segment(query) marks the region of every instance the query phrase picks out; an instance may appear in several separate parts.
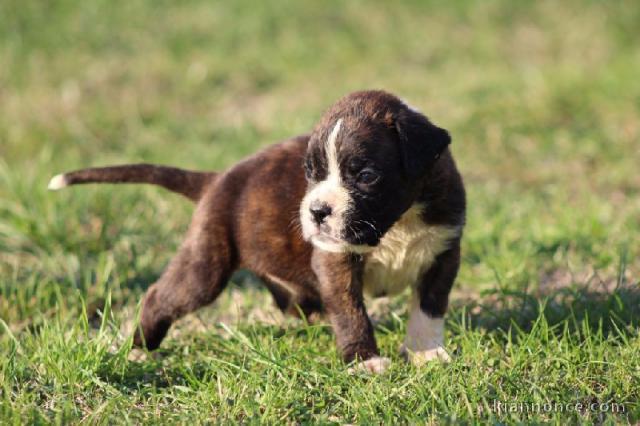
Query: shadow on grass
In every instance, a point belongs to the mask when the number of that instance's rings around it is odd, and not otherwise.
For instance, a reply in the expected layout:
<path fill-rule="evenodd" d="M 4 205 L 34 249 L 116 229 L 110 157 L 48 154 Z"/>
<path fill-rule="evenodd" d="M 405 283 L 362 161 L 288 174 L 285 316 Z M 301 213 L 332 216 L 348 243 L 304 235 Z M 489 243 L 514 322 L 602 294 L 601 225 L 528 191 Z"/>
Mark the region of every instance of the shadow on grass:
<path fill-rule="evenodd" d="M 192 388 L 197 385 L 214 381 L 221 375 L 238 377 L 254 374 L 249 372 L 247 363 L 279 364 L 281 360 L 274 360 L 260 342 L 265 338 L 276 342 L 280 339 L 314 339 L 321 335 L 332 339 L 330 327 L 323 325 L 313 325 L 302 327 L 293 327 L 259 324 L 245 325 L 235 330 L 233 336 L 223 334 L 221 327 L 212 327 L 211 332 L 186 334 L 180 341 L 171 339 L 165 342 L 165 345 L 154 351 L 146 353 L 136 349 L 141 358 L 137 360 L 130 359 L 123 365 L 120 355 L 106 353 L 102 367 L 97 373 L 100 378 L 118 388 L 121 392 L 130 394 L 144 392 L 153 393 L 153 389 L 181 386 Z M 187 356 L 188 361 L 185 362 L 185 350 L 196 354 Z M 311 350 L 305 349 L 305 356 L 309 356 Z"/>
<path fill-rule="evenodd" d="M 500 289 L 486 291 L 477 299 L 453 300 L 449 319 L 464 324 L 466 328 L 486 330 L 500 339 L 506 339 L 509 331 L 515 329 L 525 334 L 530 333 L 538 322 L 543 320 L 553 332 L 560 334 L 567 330 L 581 339 L 585 339 L 587 335 L 618 336 L 624 339 L 637 334 L 640 323 L 640 283 L 631 284 L 622 279 L 605 281 L 590 279 L 581 284 L 565 280 L 549 279 L 541 283 L 536 291 Z M 230 347 L 228 339 L 219 334 L 220 330 L 210 333 L 194 333 L 187 338 L 199 353 L 212 355 L 221 362 L 211 362 L 212 358 L 190 361 L 187 367 L 180 362 L 162 362 L 179 354 L 185 342 L 172 344 L 158 350 L 148 360 L 128 362 L 125 370 L 118 373 L 107 367 L 99 374 L 103 379 L 117 386 L 124 392 L 147 392 L 143 389 L 163 388 L 175 386 L 189 386 L 190 381 L 208 382 L 223 370 L 230 374 L 241 374 L 242 364 L 233 365 L 238 359 L 237 353 L 231 353 L 238 347 Z M 331 335 L 330 328 L 325 321 L 315 325 L 286 327 L 263 324 L 246 324 L 237 331 L 253 336 L 269 336 L 275 340 L 288 336 L 297 339 L 315 339 L 319 335 Z M 377 322 L 376 329 L 385 333 L 400 333 L 406 319 L 385 315 L 382 321 Z M 253 286 L 258 285 L 251 274 L 240 273 L 234 277 L 244 285 Z M 391 309 L 398 308 L 401 301 L 395 300 Z"/>
<path fill-rule="evenodd" d="M 601 333 L 605 339 L 611 335 L 624 338 L 637 335 L 640 328 L 640 282 L 631 283 L 622 278 L 602 280 L 596 275 L 584 280 L 568 277 L 564 271 L 561 276 L 555 274 L 542 280 L 535 291 L 502 288 L 483 291 L 479 296 L 465 299 L 452 298 L 448 315 L 448 319 L 468 329 L 481 329 L 500 337 L 506 337 L 508 332 L 514 329 L 526 334 L 531 332 L 537 322 L 543 320 L 550 329 L 559 335 L 566 329 L 582 338 L 589 334 L 593 335 Z M 406 314 L 401 317 L 393 317 L 387 313 L 374 321 L 377 329 L 386 333 L 398 333 L 402 331 L 407 318 Z M 391 302 L 386 310 L 398 312 L 403 304 L 396 300 Z"/>
<path fill-rule="evenodd" d="M 168 388 L 176 386 L 190 386 L 191 382 L 201 382 L 208 377 L 207 382 L 212 381 L 221 370 L 221 364 L 213 362 L 209 359 L 190 359 L 188 363 L 181 362 L 179 359 L 182 354 L 179 347 L 175 345 L 170 345 L 165 348 L 160 348 L 155 351 L 146 354 L 142 360 L 130 360 L 126 362 L 125 368 L 116 368 L 115 365 L 122 365 L 119 355 L 106 354 L 102 367 L 97 373 L 99 377 L 117 388 L 122 392 L 129 394 L 144 392 L 154 393 L 154 389 Z M 225 355 L 225 349 L 224 338 L 207 334 L 206 338 L 199 338 L 197 343 L 204 342 L 206 347 L 197 349 L 203 353 Z M 234 369 L 233 365 L 222 366 L 222 369 Z"/>
<path fill-rule="evenodd" d="M 640 285 L 617 283 L 613 285 L 600 282 L 580 285 L 556 286 L 552 285 L 542 286 L 538 291 L 530 293 L 513 290 L 495 290 L 483 293 L 479 301 L 468 301 L 455 303 L 452 310 L 456 314 L 464 315 L 469 328 L 478 328 L 490 331 L 507 331 L 515 327 L 527 334 L 542 317 L 552 329 L 561 334 L 566 326 L 570 332 L 576 332 L 583 336 L 587 333 L 596 334 L 601 332 L 605 338 L 612 334 L 624 336 L 635 334 L 640 323 Z"/>

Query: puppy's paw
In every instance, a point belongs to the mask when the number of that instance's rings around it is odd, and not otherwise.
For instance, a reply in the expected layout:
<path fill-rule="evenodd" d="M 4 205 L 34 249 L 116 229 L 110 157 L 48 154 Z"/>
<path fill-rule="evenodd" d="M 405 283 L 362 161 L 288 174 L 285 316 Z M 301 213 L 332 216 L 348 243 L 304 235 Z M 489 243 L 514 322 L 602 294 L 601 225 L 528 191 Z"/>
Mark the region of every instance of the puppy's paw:
<path fill-rule="evenodd" d="M 360 373 L 362 372 L 372 374 L 382 374 L 388 369 L 391 364 L 391 359 L 384 357 L 374 357 L 367 360 L 359 362 L 352 367 L 346 371 L 350 374 Z"/>
<path fill-rule="evenodd" d="M 444 348 L 441 346 L 431 349 L 425 350 L 413 351 L 407 350 L 404 346 L 401 348 L 401 352 L 405 357 L 408 360 L 413 364 L 418 367 L 423 366 L 428 363 L 434 361 L 439 361 L 445 363 L 451 362 L 451 358 Z"/>

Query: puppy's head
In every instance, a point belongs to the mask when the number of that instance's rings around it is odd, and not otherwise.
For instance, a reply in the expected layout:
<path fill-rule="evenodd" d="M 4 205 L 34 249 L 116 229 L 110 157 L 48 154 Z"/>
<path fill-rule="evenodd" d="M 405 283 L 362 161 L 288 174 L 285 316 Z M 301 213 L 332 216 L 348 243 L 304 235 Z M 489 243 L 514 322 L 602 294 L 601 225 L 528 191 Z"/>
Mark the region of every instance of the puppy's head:
<path fill-rule="evenodd" d="M 393 95 L 380 91 L 366 91 L 351 94 L 340 100 L 327 111 L 311 135 L 305 160 L 306 175 L 309 183 L 307 192 L 301 203 L 300 214 L 304 238 L 320 248 L 331 252 L 365 252 L 377 245 L 384 234 L 414 202 L 430 169 L 450 142 L 448 132 L 432 124 L 425 116 L 409 107 Z"/>

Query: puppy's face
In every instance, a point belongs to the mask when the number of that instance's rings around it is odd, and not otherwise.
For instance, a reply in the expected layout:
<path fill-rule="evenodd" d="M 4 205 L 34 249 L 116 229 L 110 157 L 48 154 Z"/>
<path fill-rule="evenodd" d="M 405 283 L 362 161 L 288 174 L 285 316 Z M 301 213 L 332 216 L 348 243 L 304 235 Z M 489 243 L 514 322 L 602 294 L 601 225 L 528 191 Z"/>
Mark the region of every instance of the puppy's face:
<path fill-rule="evenodd" d="M 329 110 L 311 135 L 304 165 L 309 186 L 300 208 L 303 237 L 321 249 L 334 252 L 365 252 L 377 245 L 384 234 L 413 203 L 430 168 L 450 141 L 447 132 L 433 125 L 421 114 L 411 109 L 391 94 L 376 92 L 357 92 L 342 99 Z"/>

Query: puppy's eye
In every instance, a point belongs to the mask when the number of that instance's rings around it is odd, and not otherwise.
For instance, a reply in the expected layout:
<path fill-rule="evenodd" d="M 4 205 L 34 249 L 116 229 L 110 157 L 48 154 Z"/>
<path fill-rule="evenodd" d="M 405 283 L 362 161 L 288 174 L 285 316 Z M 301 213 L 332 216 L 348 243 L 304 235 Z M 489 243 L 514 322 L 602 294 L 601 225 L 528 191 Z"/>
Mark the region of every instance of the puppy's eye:
<path fill-rule="evenodd" d="M 378 181 L 380 177 L 376 172 L 371 169 L 364 169 L 358 174 L 357 179 L 358 184 L 366 185 L 370 185 Z"/>

